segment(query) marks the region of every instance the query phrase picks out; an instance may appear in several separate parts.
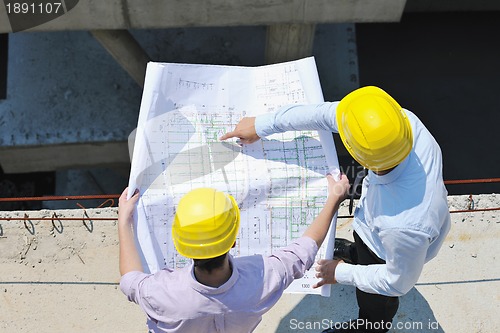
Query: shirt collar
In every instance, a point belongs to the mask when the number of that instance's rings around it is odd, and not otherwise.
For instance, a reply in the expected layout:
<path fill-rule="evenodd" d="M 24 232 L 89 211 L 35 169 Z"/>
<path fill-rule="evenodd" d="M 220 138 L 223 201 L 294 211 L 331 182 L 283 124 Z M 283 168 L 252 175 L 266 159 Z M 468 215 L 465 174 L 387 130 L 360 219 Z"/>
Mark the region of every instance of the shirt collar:
<path fill-rule="evenodd" d="M 369 176 L 369 180 L 370 184 L 382 184 L 382 185 L 391 183 L 398 179 L 405 169 L 409 162 L 409 156 L 414 152 L 412 151 L 405 159 L 392 170 L 388 173 L 383 175 L 379 175 L 375 174 L 372 170 L 369 170 L 368 174 Z"/>
<path fill-rule="evenodd" d="M 198 282 L 194 274 L 194 266 L 195 265 L 191 264 L 190 271 L 191 278 L 190 280 L 192 288 L 201 293 L 206 294 L 214 295 L 223 293 L 232 288 L 238 279 L 239 275 L 238 269 L 233 259 L 232 255 L 228 253 L 228 257 L 230 264 L 232 268 L 232 273 L 228 281 L 219 287 L 213 287 L 207 286 Z"/>

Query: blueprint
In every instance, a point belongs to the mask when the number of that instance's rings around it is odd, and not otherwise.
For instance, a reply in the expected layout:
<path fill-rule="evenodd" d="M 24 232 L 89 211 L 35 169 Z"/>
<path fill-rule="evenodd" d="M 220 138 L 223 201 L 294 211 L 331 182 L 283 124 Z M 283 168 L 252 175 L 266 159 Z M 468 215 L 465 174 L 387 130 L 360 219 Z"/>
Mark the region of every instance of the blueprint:
<path fill-rule="evenodd" d="M 235 256 L 261 254 L 268 255 L 299 237 L 319 212 L 326 199 L 327 191 L 326 173 L 338 173 L 338 163 L 331 133 L 319 133 L 315 131 L 293 131 L 269 136 L 249 145 L 239 145 L 236 139 L 222 142 L 218 138 L 235 127 L 241 118 L 274 111 L 282 105 L 301 103 L 319 103 L 324 101 L 313 57 L 295 61 L 258 67 L 181 64 L 152 62 L 148 64 L 138 123 L 133 142 L 131 171 L 129 183 L 130 195 L 135 187 L 140 190 L 141 195 L 134 215 L 137 239 L 145 270 L 153 273 L 165 267 L 176 268 L 183 267 L 189 260 L 176 253 L 171 237 L 171 225 L 179 199 L 190 190 L 199 187 L 212 187 L 235 196 L 241 211 L 241 226 L 235 247 L 230 252 Z M 317 280 L 311 271 L 304 278 L 295 281 L 285 292 L 320 293 L 327 295 L 330 289 L 316 290 L 310 288 Z M 336 217 L 329 237 L 320 250 L 317 258 L 332 258 Z"/>

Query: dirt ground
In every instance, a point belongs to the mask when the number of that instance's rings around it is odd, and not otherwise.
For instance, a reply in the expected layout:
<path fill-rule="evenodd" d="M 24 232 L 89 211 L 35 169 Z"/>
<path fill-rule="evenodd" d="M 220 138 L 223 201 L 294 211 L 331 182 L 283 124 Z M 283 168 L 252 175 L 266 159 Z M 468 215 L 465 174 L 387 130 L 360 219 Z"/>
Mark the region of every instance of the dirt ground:
<path fill-rule="evenodd" d="M 63 332 L 146 332 L 144 316 L 138 307 L 128 302 L 119 289 L 117 226 L 115 220 L 97 220 L 99 218 L 117 218 L 117 208 L 49 211 L 0 212 L 0 217 L 12 219 L 0 221 L 0 333 L 21 332 L 56 333 Z M 499 247 L 500 230 L 499 211 L 452 213 L 452 229 L 438 257 L 427 264 L 417 286 L 401 299 L 401 304 L 395 322 L 404 325 L 390 332 L 495 332 L 500 323 L 498 318 L 500 298 L 500 266 L 497 259 Z M 331 298 L 286 294 L 264 318 L 256 332 L 321 332 L 325 320 L 345 321 L 356 316 L 354 289 L 348 286 L 334 285 Z M 500 195 L 473 195 L 475 209 L 500 206 Z M 97 219 L 90 221 L 33 220 L 25 222 L 14 219 L 26 215 L 32 218 L 52 217 L 55 212 L 58 217 L 82 218 L 86 215 Z M 466 209 L 472 205 L 468 196 L 449 197 L 450 210 Z M 351 238 L 351 218 L 340 218 L 337 227 L 337 236 Z M 409 329 L 410 323 L 421 323 L 422 327 Z M 347 215 L 346 202 L 338 215 Z"/>

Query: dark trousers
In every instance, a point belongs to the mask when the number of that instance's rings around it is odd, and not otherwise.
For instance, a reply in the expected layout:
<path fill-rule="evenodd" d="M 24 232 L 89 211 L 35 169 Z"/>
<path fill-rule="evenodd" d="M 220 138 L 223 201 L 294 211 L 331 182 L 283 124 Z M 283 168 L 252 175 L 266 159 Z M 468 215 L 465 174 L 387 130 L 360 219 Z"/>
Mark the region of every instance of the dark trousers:
<path fill-rule="evenodd" d="M 399 303 L 398 297 L 392 297 L 368 293 L 362 291 L 356 288 L 356 296 L 359 309 L 359 313 L 358 317 L 363 325 L 352 332 L 387 332 L 389 329 L 393 319 L 398 309 Z M 358 260 L 357 264 L 363 265 L 378 264 L 385 264 L 385 261 L 381 259 L 373 253 L 355 232 L 353 232 Z"/>

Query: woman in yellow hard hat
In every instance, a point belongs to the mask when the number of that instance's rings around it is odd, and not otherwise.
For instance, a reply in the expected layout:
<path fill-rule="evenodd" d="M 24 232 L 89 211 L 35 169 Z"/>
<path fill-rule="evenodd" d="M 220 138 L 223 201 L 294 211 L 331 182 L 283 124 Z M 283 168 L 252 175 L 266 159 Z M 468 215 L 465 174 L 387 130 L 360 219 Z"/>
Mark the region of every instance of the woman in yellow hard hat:
<path fill-rule="evenodd" d="M 424 264 L 436 256 L 450 228 L 450 218 L 447 203 L 447 194 L 442 177 L 442 154 L 438 144 L 416 115 L 400 106 L 393 97 L 378 87 L 366 86 L 347 94 L 340 102 L 328 102 L 311 105 L 291 105 L 280 108 L 277 112 L 243 118 L 233 131 L 222 136 L 221 141 L 237 136 L 242 144 L 249 144 L 274 133 L 292 130 L 327 130 L 339 134 L 344 146 L 353 158 L 369 171 L 363 182 L 361 195 L 354 213 L 353 230 L 354 242 L 336 238 L 334 260 L 323 260 L 317 270 L 318 286 L 328 283 L 340 283 L 355 286 L 359 311 L 357 320 L 337 325 L 323 332 L 388 332 L 399 305 L 398 297 L 408 292 L 418 280 Z"/>
<path fill-rule="evenodd" d="M 120 246 L 120 288 L 130 300 L 140 305 L 147 315 L 150 332 L 195 332 L 199 333 L 220 332 L 244 333 L 252 332 L 261 320 L 263 315 L 278 301 L 283 292 L 296 278 L 300 278 L 312 265 L 316 255 L 330 227 L 330 223 L 341 202 L 346 196 L 349 189 L 349 181 L 344 174 L 338 182 L 328 175 L 328 196 L 325 206 L 301 237 L 286 247 L 275 251 L 272 256 L 258 255 L 234 258 L 228 253 L 235 243 L 240 223 L 240 212 L 234 198 L 228 194 L 211 188 L 201 188 L 190 191 L 181 198 L 177 207 L 172 227 L 172 235 L 175 247 L 181 255 L 193 259 L 193 264 L 177 270 L 164 269 L 154 274 L 144 274 L 134 241 L 132 212 L 139 196 L 138 192 L 127 201 L 126 197 L 127 188 L 120 197 L 118 222 Z"/>

